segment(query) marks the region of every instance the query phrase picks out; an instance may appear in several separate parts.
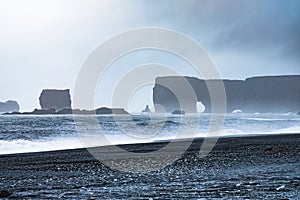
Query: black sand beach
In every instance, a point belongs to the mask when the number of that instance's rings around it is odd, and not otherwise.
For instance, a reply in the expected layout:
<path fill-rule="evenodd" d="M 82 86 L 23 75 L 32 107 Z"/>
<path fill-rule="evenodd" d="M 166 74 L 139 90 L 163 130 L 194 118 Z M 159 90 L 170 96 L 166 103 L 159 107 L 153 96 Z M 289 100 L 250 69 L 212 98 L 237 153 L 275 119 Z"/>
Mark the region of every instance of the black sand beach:
<path fill-rule="evenodd" d="M 0 162 L 1 174 L 0 190 L 5 189 L 12 193 L 9 199 L 54 199 L 58 198 L 67 199 L 188 199 L 214 198 L 213 199 L 300 199 L 300 134 L 283 134 L 279 135 L 272 135 L 245 137 L 236 137 L 220 138 L 210 154 L 202 159 L 198 157 L 199 148 L 203 139 L 197 139 L 181 159 L 168 166 L 156 171 L 145 173 L 128 173 L 109 168 L 95 159 L 86 149 L 80 149 L 10 155 L 0 155 Z M 169 154 L 176 153 L 176 148 L 171 152 L 166 152 L 162 155 L 153 150 L 163 147 L 167 144 L 162 142 L 149 144 L 125 145 L 120 147 L 133 152 L 152 152 L 147 159 L 148 166 L 155 165 L 154 158 L 161 158 L 165 161 Z M 132 160 L 138 161 L 143 158 L 138 154 L 128 154 L 120 152 L 109 153 L 110 147 L 100 147 L 92 150 L 101 154 L 106 162 L 118 164 L 126 162 L 124 166 L 129 167 Z M 174 147 L 184 145 L 184 141 L 178 141 Z"/>

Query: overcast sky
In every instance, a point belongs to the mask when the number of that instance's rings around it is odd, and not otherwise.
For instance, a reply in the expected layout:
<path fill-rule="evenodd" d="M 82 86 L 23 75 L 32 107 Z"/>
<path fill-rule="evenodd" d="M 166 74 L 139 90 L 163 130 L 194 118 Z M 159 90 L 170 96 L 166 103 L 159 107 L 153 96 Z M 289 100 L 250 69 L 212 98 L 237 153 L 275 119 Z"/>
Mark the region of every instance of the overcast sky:
<path fill-rule="evenodd" d="M 109 0 L 105 1 L 95 0 L 0 0 L 0 51 L 1 87 L 0 101 L 11 99 L 17 100 L 20 104 L 22 110 L 30 110 L 39 106 L 38 99 L 41 90 L 45 88 L 74 88 L 77 75 L 83 63 L 91 52 L 104 41 L 124 31 L 144 27 L 159 27 L 171 29 L 181 32 L 193 38 L 203 46 L 216 64 L 223 78 L 242 79 L 253 76 L 264 75 L 300 74 L 300 1 L 290 0 L 253 0 L 249 1 L 233 0 L 186 0 L 182 1 L 124 0 Z M 184 75 L 193 75 L 186 65 L 179 60 L 173 59 L 161 52 L 141 52 L 126 58 L 115 65 L 115 72 L 123 65 L 134 66 L 145 63 L 154 62 L 172 65 Z M 142 108 L 144 104 L 151 104 L 151 85 L 140 94 L 148 92 L 148 96 L 140 95 L 140 102 L 135 103 L 137 110 Z M 96 101 L 98 106 L 103 105 L 110 106 L 107 99 L 102 101 Z M 116 75 L 107 79 L 116 82 L 121 74 Z M 109 85 L 109 81 L 102 83 Z"/>

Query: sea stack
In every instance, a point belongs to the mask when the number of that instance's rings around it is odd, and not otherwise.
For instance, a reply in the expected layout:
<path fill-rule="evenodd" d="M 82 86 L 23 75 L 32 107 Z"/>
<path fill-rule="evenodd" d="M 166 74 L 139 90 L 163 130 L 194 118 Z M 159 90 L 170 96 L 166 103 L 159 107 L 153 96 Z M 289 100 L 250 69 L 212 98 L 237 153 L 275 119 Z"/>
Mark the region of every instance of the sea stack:
<path fill-rule="evenodd" d="M 20 108 L 20 107 L 18 103 L 18 102 L 10 100 L 5 102 L 0 102 L 0 113 L 13 112 L 18 112 Z"/>
<path fill-rule="evenodd" d="M 149 107 L 149 105 L 146 105 L 145 109 L 142 110 L 142 113 L 150 113 L 151 111 Z"/>
<path fill-rule="evenodd" d="M 39 98 L 41 109 L 44 110 L 54 109 L 57 111 L 65 109 L 72 109 L 71 104 L 71 100 L 70 93 L 69 89 L 61 90 L 60 90 L 47 89 L 43 90 Z"/>

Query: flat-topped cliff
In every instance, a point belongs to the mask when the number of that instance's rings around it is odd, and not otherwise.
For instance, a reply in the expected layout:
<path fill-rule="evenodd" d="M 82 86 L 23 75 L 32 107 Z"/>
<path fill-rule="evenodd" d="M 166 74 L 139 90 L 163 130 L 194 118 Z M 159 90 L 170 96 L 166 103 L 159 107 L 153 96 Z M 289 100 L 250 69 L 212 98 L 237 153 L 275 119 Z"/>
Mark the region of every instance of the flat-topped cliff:
<path fill-rule="evenodd" d="M 196 112 L 196 105 L 199 100 L 205 105 L 205 112 L 211 112 L 211 97 L 207 85 L 213 86 L 223 81 L 226 95 L 227 104 L 227 108 L 226 112 L 231 112 L 235 110 L 241 110 L 248 113 L 253 113 L 257 112 L 262 113 L 266 113 L 270 112 L 277 113 L 285 113 L 289 112 L 298 113 L 300 110 L 300 75 L 295 75 L 291 76 L 274 76 L 254 77 L 243 80 L 205 80 L 192 77 L 182 77 L 178 76 L 160 77 L 156 78 L 155 85 L 153 89 L 153 102 L 156 108 L 160 105 L 163 106 L 167 113 L 176 110 L 184 110 L 190 113 Z M 181 99 L 181 108 L 179 105 L 179 101 L 177 96 L 184 96 L 183 94 L 175 94 L 183 91 L 187 93 L 187 87 L 182 85 L 186 82 L 190 84 L 191 92 L 194 92 L 195 96 L 190 95 L 185 95 L 185 98 Z"/>
<path fill-rule="evenodd" d="M 46 89 L 44 90 L 43 90 L 39 98 L 40 104 L 42 110 L 54 109 L 57 111 L 65 109 L 71 109 L 71 102 L 70 91 L 69 89 L 63 90 Z"/>

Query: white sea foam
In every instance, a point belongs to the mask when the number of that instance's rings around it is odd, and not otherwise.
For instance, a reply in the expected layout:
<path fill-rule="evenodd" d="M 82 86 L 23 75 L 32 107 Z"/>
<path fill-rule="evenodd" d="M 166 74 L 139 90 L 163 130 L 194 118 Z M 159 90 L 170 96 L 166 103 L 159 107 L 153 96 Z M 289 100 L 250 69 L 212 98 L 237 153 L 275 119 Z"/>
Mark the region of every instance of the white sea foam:
<path fill-rule="evenodd" d="M 122 144 L 143 143 L 151 142 L 154 140 L 148 140 L 136 138 L 132 138 L 131 136 L 127 135 L 110 135 L 106 137 L 106 141 L 96 140 L 100 138 L 93 136 L 84 138 L 86 139 L 76 137 L 67 137 L 51 138 L 42 140 L 32 141 L 19 139 L 10 141 L 0 140 L 0 155 L 3 154 L 28 153 L 31 152 L 56 151 L 54 150 L 72 149 L 83 148 L 98 146 L 102 146 Z"/>
<path fill-rule="evenodd" d="M 295 113 L 289 112 L 287 113 L 282 114 L 284 115 L 284 116 L 295 115 Z"/>
<path fill-rule="evenodd" d="M 242 110 L 236 109 L 238 110 L 234 110 L 233 109 L 232 114 L 234 114 L 242 113 Z"/>
<path fill-rule="evenodd" d="M 266 118 L 241 118 L 246 120 L 261 121 L 278 121 L 287 120 L 285 119 L 280 119 Z"/>

